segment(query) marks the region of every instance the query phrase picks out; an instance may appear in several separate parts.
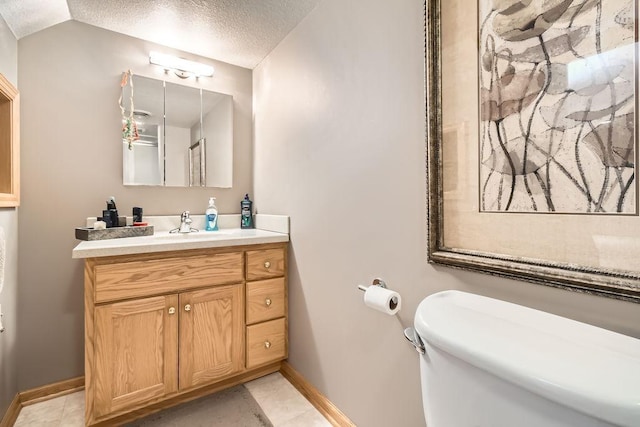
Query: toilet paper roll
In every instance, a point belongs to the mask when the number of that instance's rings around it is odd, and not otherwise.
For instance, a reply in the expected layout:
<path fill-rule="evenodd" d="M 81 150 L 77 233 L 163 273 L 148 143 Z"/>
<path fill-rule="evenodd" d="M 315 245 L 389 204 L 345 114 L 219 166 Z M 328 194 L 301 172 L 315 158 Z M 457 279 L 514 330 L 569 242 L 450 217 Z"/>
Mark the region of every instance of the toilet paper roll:
<path fill-rule="evenodd" d="M 392 315 L 396 314 L 401 309 L 401 297 L 397 292 L 375 285 L 373 285 L 368 287 L 364 293 L 364 301 L 367 306 L 387 314 Z"/>

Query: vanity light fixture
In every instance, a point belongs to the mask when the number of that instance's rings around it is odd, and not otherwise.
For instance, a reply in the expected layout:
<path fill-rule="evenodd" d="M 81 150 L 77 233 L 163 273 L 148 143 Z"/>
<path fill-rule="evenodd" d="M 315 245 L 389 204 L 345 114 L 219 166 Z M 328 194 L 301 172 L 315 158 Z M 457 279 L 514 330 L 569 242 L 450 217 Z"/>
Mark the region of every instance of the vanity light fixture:
<path fill-rule="evenodd" d="M 152 51 L 149 56 L 149 63 L 161 66 L 167 70 L 173 70 L 177 76 L 181 78 L 187 78 L 192 76 L 199 77 L 212 77 L 214 71 L 213 67 L 208 65 L 165 54 Z"/>

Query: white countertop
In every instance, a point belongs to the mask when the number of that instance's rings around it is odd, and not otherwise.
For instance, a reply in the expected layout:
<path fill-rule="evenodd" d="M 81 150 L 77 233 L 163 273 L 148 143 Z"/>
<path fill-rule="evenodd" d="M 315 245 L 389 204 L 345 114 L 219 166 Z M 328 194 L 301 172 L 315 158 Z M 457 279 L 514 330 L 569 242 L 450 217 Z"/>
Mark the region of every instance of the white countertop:
<path fill-rule="evenodd" d="M 288 216 L 256 215 L 256 226 L 265 229 L 222 228 L 218 231 L 202 231 L 185 234 L 174 233 L 156 228 L 154 235 L 89 241 L 82 241 L 72 250 L 72 258 L 87 258 L 184 250 L 285 242 L 289 241 Z M 161 223 L 164 217 L 151 217 L 148 222 L 153 225 Z"/>

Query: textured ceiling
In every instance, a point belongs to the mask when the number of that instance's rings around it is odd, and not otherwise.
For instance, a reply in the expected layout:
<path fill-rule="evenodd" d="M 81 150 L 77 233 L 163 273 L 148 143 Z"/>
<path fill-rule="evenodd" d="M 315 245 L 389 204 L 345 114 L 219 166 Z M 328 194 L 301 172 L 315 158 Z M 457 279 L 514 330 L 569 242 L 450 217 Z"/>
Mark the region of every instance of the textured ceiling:
<path fill-rule="evenodd" d="M 53 25 L 71 19 L 173 48 L 252 69 L 322 0 L 94 0 L 0 0 L 0 13 L 18 39 Z"/>
<path fill-rule="evenodd" d="M 18 39 L 48 27 L 71 19 L 66 0 L 0 0 L 0 14 L 7 23 L 14 34 Z"/>

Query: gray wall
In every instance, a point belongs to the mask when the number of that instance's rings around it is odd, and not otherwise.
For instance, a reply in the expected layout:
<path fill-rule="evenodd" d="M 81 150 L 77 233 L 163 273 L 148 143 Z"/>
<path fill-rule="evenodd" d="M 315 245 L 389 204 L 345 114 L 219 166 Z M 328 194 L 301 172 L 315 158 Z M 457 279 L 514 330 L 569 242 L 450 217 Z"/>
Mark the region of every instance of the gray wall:
<path fill-rule="evenodd" d="M 20 212 L 19 291 L 19 389 L 23 390 L 61 380 L 83 375 L 83 261 L 71 259 L 71 251 L 78 242 L 74 238 L 74 228 L 83 225 L 86 217 L 99 215 L 110 195 L 115 196 L 121 211 L 130 215 L 132 206 L 143 206 L 145 214 L 177 214 L 185 210 L 203 214 L 210 196 L 215 196 L 221 213 L 239 212 L 239 203 L 246 192 L 252 193 L 252 85 L 251 70 L 175 51 L 143 41 L 73 21 L 69 21 L 21 39 L 18 43 L 18 72 L 22 87 L 22 201 Z M 129 68 L 136 74 L 159 78 L 166 77 L 161 69 L 148 63 L 148 53 L 153 49 L 213 64 L 216 71 L 214 78 L 203 78 L 197 83 L 169 75 L 166 80 L 181 84 L 201 85 L 206 89 L 234 95 L 234 180 L 232 189 L 139 188 L 122 186 L 122 151 L 118 102 L 121 72 Z"/>
<path fill-rule="evenodd" d="M 427 295 L 443 289 L 458 289 L 499 298 L 640 337 L 640 305 L 428 265 L 426 258 L 425 111 L 424 107 L 423 36 L 423 0 L 324 0 L 254 71 L 255 193 L 259 211 L 288 214 L 291 218 L 290 281 L 290 363 L 361 427 L 424 426 L 420 393 L 418 356 L 402 335 L 403 328 L 412 324 L 417 305 Z M 379 275 L 404 296 L 404 307 L 398 317 L 390 317 L 365 307 L 356 285 L 368 283 Z"/>
<path fill-rule="evenodd" d="M 0 294 L 0 303 L 3 315 L 2 321 L 6 329 L 0 336 L 0 420 L 9 404 L 18 391 L 18 375 L 17 362 L 18 358 L 17 339 L 17 322 L 18 304 L 17 300 L 18 250 L 18 210 L 14 208 L 0 208 L 0 226 L 4 229 L 6 245 L 5 273 L 3 290 Z M 0 72 L 17 88 L 18 75 L 17 66 L 18 45 L 16 39 L 0 15 Z"/>

